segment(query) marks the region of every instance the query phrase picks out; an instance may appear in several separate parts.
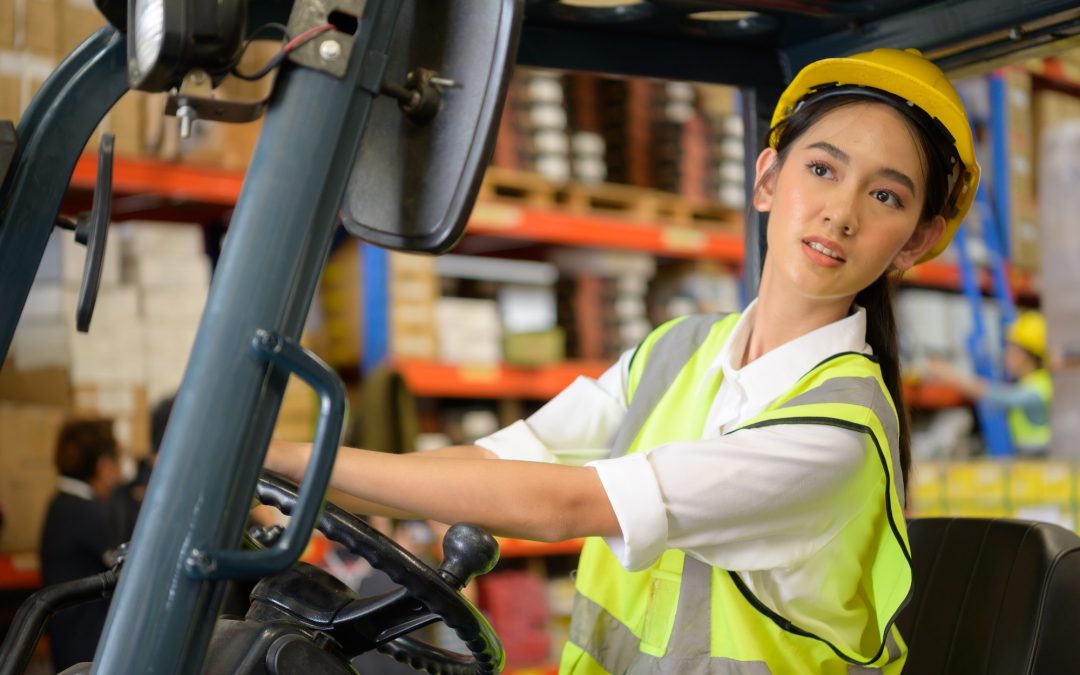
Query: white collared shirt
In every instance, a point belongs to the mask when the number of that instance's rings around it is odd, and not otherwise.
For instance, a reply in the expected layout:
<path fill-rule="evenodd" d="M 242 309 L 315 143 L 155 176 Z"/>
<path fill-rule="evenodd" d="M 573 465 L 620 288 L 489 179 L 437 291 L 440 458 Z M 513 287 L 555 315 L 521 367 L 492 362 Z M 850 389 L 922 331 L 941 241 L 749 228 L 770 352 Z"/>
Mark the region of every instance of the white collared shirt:
<path fill-rule="evenodd" d="M 92 488 L 88 483 L 66 476 L 62 475 L 58 477 L 58 490 L 63 493 L 89 500 L 94 499 L 94 494 Z"/>
<path fill-rule="evenodd" d="M 872 353 L 865 341 L 866 311 L 857 307 L 851 315 L 786 343 L 741 368 L 735 367 L 752 330 L 756 303 L 750 303 L 711 368 L 723 369 L 723 380 L 708 413 L 705 432 L 698 441 L 672 443 L 618 458 L 610 458 L 611 442 L 627 410 L 627 379 L 632 350 L 596 380 L 580 377 L 536 413 L 476 442 L 502 458 L 591 466 L 596 469 L 619 522 L 623 536 L 606 539 L 624 566 L 631 571 L 649 567 L 666 548 L 679 548 L 710 565 L 746 573 L 796 566 L 821 549 L 859 511 L 855 507 L 866 498 L 852 492 L 858 483 L 852 479 L 871 450 L 864 434 L 838 427 L 798 424 L 768 426 L 721 435 L 761 412 L 771 401 L 791 389 L 799 378 L 829 356 L 846 351 Z"/>

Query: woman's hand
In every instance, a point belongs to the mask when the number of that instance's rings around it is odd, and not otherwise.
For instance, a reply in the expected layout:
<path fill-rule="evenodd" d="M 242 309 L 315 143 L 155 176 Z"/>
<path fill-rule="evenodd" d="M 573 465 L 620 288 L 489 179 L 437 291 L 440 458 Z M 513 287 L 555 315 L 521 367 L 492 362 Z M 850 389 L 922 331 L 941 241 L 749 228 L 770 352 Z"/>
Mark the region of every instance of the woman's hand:
<path fill-rule="evenodd" d="M 301 481 L 310 456 L 311 444 L 279 440 L 271 440 L 264 463 L 264 468 L 298 483 Z"/>

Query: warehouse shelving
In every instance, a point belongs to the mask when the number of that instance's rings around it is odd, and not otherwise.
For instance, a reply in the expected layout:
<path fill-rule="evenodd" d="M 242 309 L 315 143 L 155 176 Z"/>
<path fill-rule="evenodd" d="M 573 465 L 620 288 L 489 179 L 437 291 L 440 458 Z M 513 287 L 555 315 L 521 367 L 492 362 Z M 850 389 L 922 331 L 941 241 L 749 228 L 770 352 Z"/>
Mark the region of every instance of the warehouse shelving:
<path fill-rule="evenodd" d="M 736 265 L 742 262 L 743 242 L 740 234 L 720 229 L 688 226 L 661 226 L 636 217 L 562 210 L 557 208 L 516 204 L 498 199 L 481 198 L 474 211 L 467 230 L 470 237 L 493 237 L 551 245 L 608 247 L 647 252 L 670 257 L 714 260 Z M 414 393 L 423 396 L 457 398 L 520 398 L 542 400 L 552 397 L 579 375 L 597 377 L 607 365 L 602 363 L 570 362 L 534 369 L 503 365 L 481 366 L 459 366 L 412 360 L 396 363 Z M 243 181 L 243 172 L 168 163 L 151 159 L 117 158 L 114 167 L 114 189 L 117 195 L 155 195 L 173 202 L 192 202 L 227 209 L 237 200 Z M 906 284 L 950 290 L 960 289 L 960 271 L 954 264 L 929 262 L 912 269 L 903 277 Z M 966 404 L 960 393 L 938 386 L 912 386 L 908 387 L 908 400 L 914 407 L 935 408 Z M 92 190 L 96 175 L 97 157 L 87 154 L 78 161 L 70 183 L 75 190 Z M 1008 276 L 1017 295 L 1035 294 L 1031 276 L 1013 269 Z M 987 274 L 983 279 L 984 288 L 990 283 Z"/>
<path fill-rule="evenodd" d="M 466 232 L 471 236 L 494 237 L 554 245 L 603 247 L 642 251 L 670 257 L 714 260 L 739 265 L 743 258 L 743 239 L 737 232 L 688 225 L 662 226 L 629 216 L 605 215 L 522 205 L 481 198 L 473 214 Z M 117 158 L 114 165 L 113 189 L 117 195 L 154 195 L 176 202 L 192 202 L 225 208 L 231 207 L 239 196 L 244 172 L 191 166 L 139 158 Z M 956 265 L 930 261 L 913 269 L 904 276 L 905 283 L 954 291 L 960 289 L 960 272 Z M 87 153 L 76 165 L 70 186 L 78 190 L 93 190 L 98 159 Z M 1013 269 L 1009 275 L 1015 293 L 1032 296 L 1035 292 L 1031 275 Z M 984 288 L 990 283 L 987 275 L 983 277 Z"/>

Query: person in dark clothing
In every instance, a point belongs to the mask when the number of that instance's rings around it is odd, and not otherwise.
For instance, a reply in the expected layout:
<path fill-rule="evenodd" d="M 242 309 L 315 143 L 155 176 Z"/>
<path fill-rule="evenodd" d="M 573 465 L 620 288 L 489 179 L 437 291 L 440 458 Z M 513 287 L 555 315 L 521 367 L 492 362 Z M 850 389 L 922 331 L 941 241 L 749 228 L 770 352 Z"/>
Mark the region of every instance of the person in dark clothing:
<path fill-rule="evenodd" d="M 60 431 L 55 454 L 55 463 L 60 475 L 57 494 L 48 507 L 41 542 L 41 567 L 43 584 L 52 585 L 96 574 L 109 569 L 116 541 L 108 523 L 104 502 L 121 478 L 117 457 L 117 444 L 110 419 L 69 421 Z M 60 611 L 49 621 L 48 629 L 54 669 L 60 671 L 78 663 L 92 660 L 106 618 L 108 602 L 99 600 Z"/>
<path fill-rule="evenodd" d="M 150 455 L 139 463 L 136 475 L 134 479 L 117 487 L 109 498 L 108 505 L 109 521 L 118 542 L 130 542 L 139 512 L 169 417 L 172 409 L 174 398 L 170 396 L 158 402 L 151 413 L 151 440 Z"/>

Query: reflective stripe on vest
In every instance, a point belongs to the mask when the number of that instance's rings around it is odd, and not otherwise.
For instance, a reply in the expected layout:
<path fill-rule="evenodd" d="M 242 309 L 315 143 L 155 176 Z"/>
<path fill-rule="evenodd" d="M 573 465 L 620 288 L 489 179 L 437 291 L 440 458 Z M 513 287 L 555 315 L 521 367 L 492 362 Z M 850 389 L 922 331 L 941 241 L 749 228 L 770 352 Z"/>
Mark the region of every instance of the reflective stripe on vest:
<path fill-rule="evenodd" d="M 675 550 L 668 550 L 649 571 L 626 573 L 600 539 L 589 539 L 583 552 L 569 645 L 564 655 L 563 673 L 729 673 L 733 675 L 768 673 L 775 654 L 777 673 L 805 671 L 805 662 L 775 651 L 805 650 L 821 663 L 831 662 L 829 673 L 842 671 L 851 675 L 882 672 L 899 673 L 904 653 L 893 622 L 910 593 L 910 557 L 897 493 L 902 494 L 902 479 L 892 469 L 900 466 L 896 448 L 898 425 L 894 408 L 884 391 L 876 369 L 863 355 L 844 355 L 831 377 L 825 375 L 828 361 L 815 367 L 804 389 L 798 386 L 741 429 L 784 423 L 832 424 L 865 432 L 874 440 L 884 478 L 890 532 L 884 536 L 900 545 L 881 550 L 894 557 L 898 581 L 880 604 L 897 610 L 890 616 L 877 616 L 879 648 L 873 658 L 856 657 L 776 615 L 755 599 L 736 574 L 714 568 Z M 647 339 L 632 362 L 628 397 L 632 397 L 627 417 L 612 446 L 616 457 L 640 449 L 634 445 L 653 412 L 685 368 L 703 372 L 703 362 L 695 358 L 700 347 L 709 339 L 714 350 L 706 355 L 711 362 L 717 345 L 725 342 L 738 316 L 692 316 L 660 327 Z M 739 631 L 753 630 L 752 637 L 766 635 L 761 658 L 732 658 L 739 648 L 723 648 L 726 632 L 737 636 L 729 639 L 738 645 Z M 866 419 L 852 413 L 854 421 L 822 412 L 852 409 L 871 413 Z M 590 589 L 613 603 L 610 611 L 589 596 Z M 678 600 L 672 612 L 662 597 L 673 592 Z M 712 634 L 717 618 L 733 628 Z M 629 616 L 640 634 L 617 617 Z M 876 582 L 867 585 L 878 599 Z M 615 596 L 601 588 L 622 589 Z M 643 620 L 640 604 L 649 605 Z"/>

